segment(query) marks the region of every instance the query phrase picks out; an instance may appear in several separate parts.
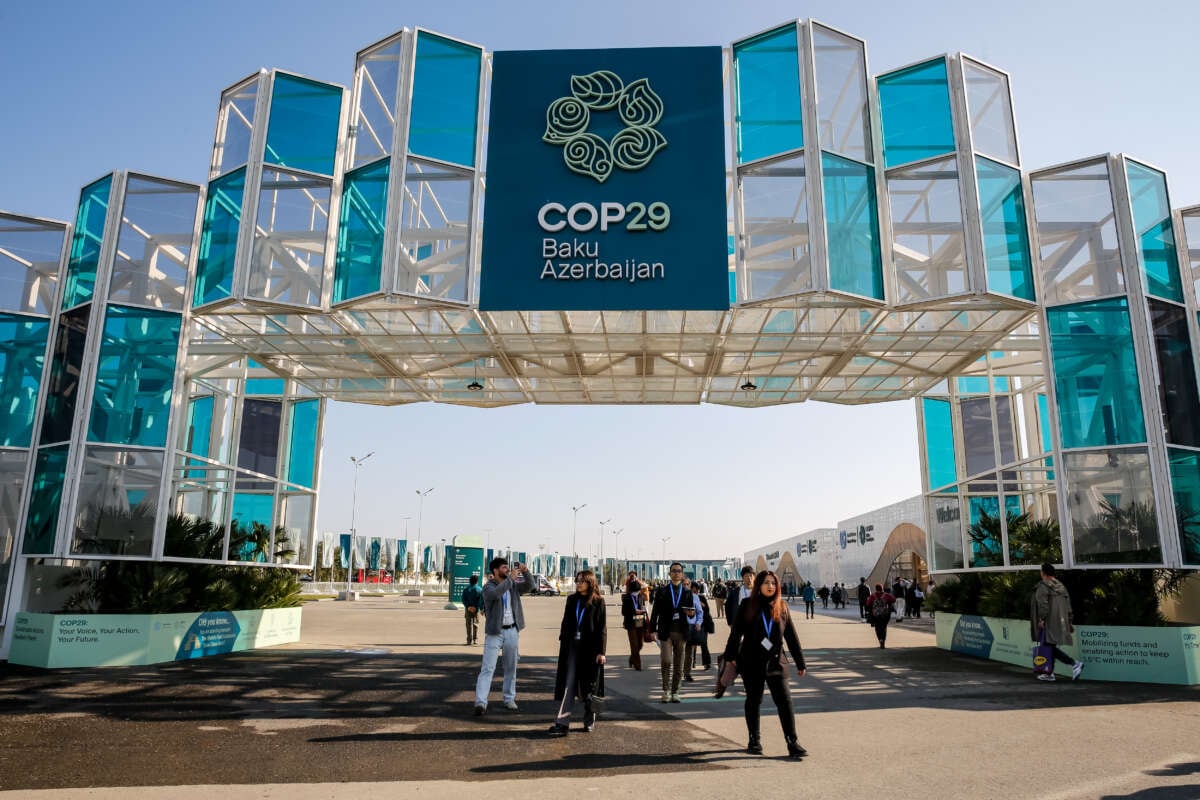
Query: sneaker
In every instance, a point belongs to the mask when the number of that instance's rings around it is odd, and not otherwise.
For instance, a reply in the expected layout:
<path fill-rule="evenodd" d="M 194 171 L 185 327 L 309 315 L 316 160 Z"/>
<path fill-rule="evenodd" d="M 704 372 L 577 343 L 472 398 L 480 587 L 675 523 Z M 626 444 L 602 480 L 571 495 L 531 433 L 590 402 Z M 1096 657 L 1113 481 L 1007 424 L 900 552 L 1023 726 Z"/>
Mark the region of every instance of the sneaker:
<path fill-rule="evenodd" d="M 504 708 L 510 711 L 517 712 L 520 710 L 516 702 L 511 700 L 509 701 L 505 701 L 503 705 Z"/>
<path fill-rule="evenodd" d="M 670 698 L 671 696 L 669 692 L 663 692 L 660 702 L 664 704 L 670 702 Z"/>
<path fill-rule="evenodd" d="M 674 703 L 680 703 L 681 701 L 679 694 L 676 691 L 670 694 L 669 702 Z"/>
<path fill-rule="evenodd" d="M 486 706 L 478 704 L 474 706 L 474 716 L 481 716 L 485 714 L 486 710 Z"/>
<path fill-rule="evenodd" d="M 1085 664 L 1081 661 L 1076 661 L 1072 668 L 1072 680 L 1077 680 L 1080 676 Z"/>
<path fill-rule="evenodd" d="M 555 723 L 548 728 L 548 734 L 552 737 L 566 737 L 569 733 L 569 727 Z"/>
<path fill-rule="evenodd" d="M 1056 681 L 1056 676 L 1053 674 L 1048 674 L 1045 673 L 1037 675 L 1037 679 L 1042 681 L 1051 682 Z"/>
<path fill-rule="evenodd" d="M 683 676 L 682 680 L 686 682 L 695 682 L 695 678 L 691 675 L 686 675 L 684 676 Z"/>

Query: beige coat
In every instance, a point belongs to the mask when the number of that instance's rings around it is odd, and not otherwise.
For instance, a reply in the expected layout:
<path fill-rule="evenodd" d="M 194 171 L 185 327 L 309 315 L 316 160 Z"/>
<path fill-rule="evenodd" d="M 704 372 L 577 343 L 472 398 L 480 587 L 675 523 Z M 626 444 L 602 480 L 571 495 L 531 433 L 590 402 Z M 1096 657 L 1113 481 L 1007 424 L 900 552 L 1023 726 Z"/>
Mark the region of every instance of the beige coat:
<path fill-rule="evenodd" d="M 1032 596 L 1030 606 L 1031 628 L 1031 638 L 1036 641 L 1038 637 L 1038 623 L 1045 621 L 1046 643 L 1057 645 L 1073 645 L 1073 619 L 1069 595 L 1064 585 L 1053 576 L 1043 580 L 1038 584 Z"/>

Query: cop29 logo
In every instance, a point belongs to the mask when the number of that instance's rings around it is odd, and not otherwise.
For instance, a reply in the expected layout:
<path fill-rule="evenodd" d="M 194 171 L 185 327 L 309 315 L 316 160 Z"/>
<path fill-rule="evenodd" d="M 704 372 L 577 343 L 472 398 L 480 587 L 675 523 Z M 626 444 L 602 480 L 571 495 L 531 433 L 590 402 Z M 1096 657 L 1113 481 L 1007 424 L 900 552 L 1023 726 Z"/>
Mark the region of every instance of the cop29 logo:
<path fill-rule="evenodd" d="M 542 141 L 562 147 L 564 161 L 570 170 L 603 183 L 612 173 L 614 167 L 635 172 L 646 166 L 658 151 L 667 145 L 667 140 L 654 126 L 661 120 L 664 108 L 662 99 L 654 92 L 646 78 L 640 78 L 626 85 L 616 73 L 601 69 L 586 75 L 574 75 L 570 77 L 571 94 L 553 101 L 546 111 L 546 128 Z M 615 108 L 625 127 L 608 140 L 588 131 L 593 113 L 609 111 Z"/>

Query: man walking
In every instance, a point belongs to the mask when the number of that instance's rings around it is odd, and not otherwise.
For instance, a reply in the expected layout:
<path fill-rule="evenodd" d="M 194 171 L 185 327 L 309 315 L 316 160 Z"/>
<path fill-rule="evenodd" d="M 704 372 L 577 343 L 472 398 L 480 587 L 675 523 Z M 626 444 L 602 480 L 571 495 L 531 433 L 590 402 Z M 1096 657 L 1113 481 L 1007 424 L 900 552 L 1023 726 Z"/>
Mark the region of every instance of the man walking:
<path fill-rule="evenodd" d="M 1084 667 L 1083 661 L 1077 661 L 1060 649 L 1059 645 L 1073 643 L 1073 617 L 1069 595 L 1065 587 L 1055 576 L 1056 570 L 1053 564 L 1046 563 L 1041 566 L 1041 581 L 1035 589 L 1030 603 L 1031 623 L 1031 637 L 1035 642 L 1042 641 L 1053 648 L 1053 657 L 1072 668 L 1072 680 L 1078 679 Z M 1055 675 L 1051 672 L 1037 675 L 1039 680 L 1056 681 Z"/>
<path fill-rule="evenodd" d="M 696 614 L 692 592 L 683 585 L 683 568 L 681 563 L 673 562 L 669 568 L 670 582 L 658 588 L 655 594 L 651 617 L 651 626 L 657 632 L 661 651 L 661 675 L 663 692 L 661 702 L 680 703 L 679 690 L 683 675 L 683 666 L 691 620 Z"/>
<path fill-rule="evenodd" d="M 734 590 L 729 592 L 726 598 L 724 611 L 727 623 L 731 628 L 737 616 L 738 607 L 742 601 L 750 598 L 752 594 L 755 575 L 754 569 L 747 565 L 742 568 L 741 575 L 742 583 Z"/>
<path fill-rule="evenodd" d="M 860 583 L 857 588 L 857 592 L 860 614 L 860 619 L 864 622 L 870 622 L 867 612 L 867 599 L 871 596 L 871 591 L 868 585 L 865 577 L 860 577 Z"/>
<path fill-rule="evenodd" d="M 464 609 L 466 628 L 466 645 L 472 645 L 477 643 L 479 610 L 482 600 L 482 592 L 478 587 L 479 575 L 471 575 L 469 579 L 469 585 L 464 588 L 460 599 Z"/>
<path fill-rule="evenodd" d="M 531 591 L 535 585 L 532 576 L 522 563 L 515 563 L 516 578 L 510 577 L 508 561 L 498 556 L 489 563 L 491 575 L 482 590 L 483 609 L 486 618 L 484 650 L 481 669 L 477 680 L 474 712 L 477 717 L 486 712 L 491 685 L 498 658 L 503 653 L 503 680 L 502 697 L 504 707 L 512 711 L 519 711 L 516 701 L 516 669 L 519 656 L 518 645 L 519 633 L 525 626 L 520 595 Z"/>

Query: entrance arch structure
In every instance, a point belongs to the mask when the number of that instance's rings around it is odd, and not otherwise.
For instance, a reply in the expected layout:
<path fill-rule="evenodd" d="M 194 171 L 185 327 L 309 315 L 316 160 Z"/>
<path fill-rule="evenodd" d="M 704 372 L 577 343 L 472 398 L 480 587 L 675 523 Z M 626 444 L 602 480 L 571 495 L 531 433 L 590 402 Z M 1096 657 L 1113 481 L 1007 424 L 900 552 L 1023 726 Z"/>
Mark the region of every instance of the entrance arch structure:
<path fill-rule="evenodd" d="M 1027 173 L 1020 162 L 1007 73 L 963 54 L 946 54 L 873 76 L 863 40 L 813 21 L 792 21 L 721 47 L 500 54 L 423 28 L 404 29 L 360 51 L 348 87 L 278 70 L 261 70 L 221 92 L 209 175 L 203 186 L 120 170 L 84 187 L 73 224 L 0 213 L 0 342 L 5 348 L 0 466 L 10 490 L 0 494 L 1 650 L 11 638 L 13 612 L 53 604 L 55 572 L 85 561 L 119 559 L 311 566 L 323 413 L 327 399 L 380 404 L 719 404 L 754 407 L 812 400 L 854 404 L 916 398 L 933 571 L 1028 567 L 1006 539 L 1009 511 L 1060 518 L 1064 565 L 1200 566 L 1200 537 L 1186 524 L 1200 499 L 1196 293 L 1200 208 L 1171 210 L 1164 173 L 1125 155 L 1106 155 Z M 204 552 L 178 550 L 166 531 L 170 512 L 211 519 L 225 536 Z M 245 550 L 228 536 L 231 523 L 263 523 L 273 541 Z M 1000 517 L 994 542 L 967 536 L 984 514 Z M 700 248 L 686 261 L 655 255 L 654 242 Z M 1136 536 L 1121 536 L 1116 511 L 1141 509 Z M 504 249 L 506 230 L 543 243 L 540 251 Z M 662 201 L 654 188 L 678 189 L 694 178 L 697 188 Z M 531 207 L 517 186 L 553 192 Z M 521 225 L 487 225 L 511 210 Z M 495 286 L 527 285 L 515 300 Z M 614 256 L 589 247 L 621 242 Z"/>

